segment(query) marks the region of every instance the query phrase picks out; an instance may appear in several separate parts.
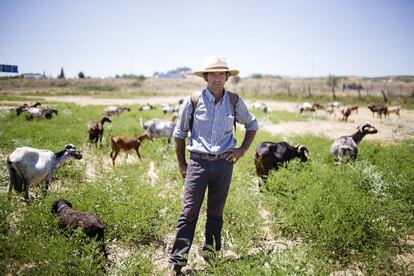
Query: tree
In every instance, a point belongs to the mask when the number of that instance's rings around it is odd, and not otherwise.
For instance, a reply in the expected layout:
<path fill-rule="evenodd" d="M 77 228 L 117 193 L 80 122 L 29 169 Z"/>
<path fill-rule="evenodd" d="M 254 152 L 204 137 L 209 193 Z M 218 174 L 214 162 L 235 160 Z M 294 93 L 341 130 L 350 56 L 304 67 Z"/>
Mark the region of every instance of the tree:
<path fill-rule="evenodd" d="M 84 79 L 85 77 L 84 73 L 82 71 L 78 73 L 78 78 L 80 79 Z"/>
<path fill-rule="evenodd" d="M 65 76 L 64 71 L 62 66 L 61 70 L 60 75 L 59 73 L 58 79 L 65 79 Z"/>
<path fill-rule="evenodd" d="M 331 75 L 329 75 L 327 80 L 327 84 L 330 88 L 331 86 L 332 92 L 333 100 L 336 100 L 335 88 L 337 87 L 338 82 L 340 79 L 341 78 Z"/>
<path fill-rule="evenodd" d="M 253 79 L 262 79 L 263 77 L 263 75 L 259 73 L 254 73 L 249 76 Z"/>

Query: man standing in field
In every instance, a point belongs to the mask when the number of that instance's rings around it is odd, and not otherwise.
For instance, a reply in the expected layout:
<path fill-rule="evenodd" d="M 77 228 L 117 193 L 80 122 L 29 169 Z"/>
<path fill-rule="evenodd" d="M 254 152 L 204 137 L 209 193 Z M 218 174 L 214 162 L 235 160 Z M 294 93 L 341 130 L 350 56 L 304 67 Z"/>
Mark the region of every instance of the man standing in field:
<path fill-rule="evenodd" d="M 180 173 L 185 179 L 185 184 L 182 211 L 177 224 L 175 241 L 170 255 L 168 268 L 171 275 L 180 274 L 181 268 L 187 264 L 188 253 L 192 244 L 196 225 L 206 189 L 208 188 L 207 203 L 207 218 L 205 230 L 205 243 L 203 249 L 204 255 L 213 254 L 221 249 L 221 233 L 223 222 L 223 212 L 230 185 L 234 163 L 238 161 L 247 151 L 253 140 L 258 129 L 257 119 L 249 112 L 245 103 L 238 95 L 225 90 L 224 86 L 229 77 L 238 75 L 239 70 L 230 70 L 224 58 L 214 56 L 206 58 L 204 69 L 193 73 L 199 77 L 203 77 L 207 84 L 207 88 L 199 92 L 194 93 L 186 99 L 180 109 L 178 120 L 173 134 L 176 144 L 176 152 Z M 244 125 L 246 130 L 243 141 L 240 147 L 236 148 L 236 140 L 233 134 L 233 126 L 237 122 Z M 190 153 L 190 159 L 188 165 L 185 156 L 185 147 Z M 191 136 L 186 147 L 184 142 L 190 130 Z"/>

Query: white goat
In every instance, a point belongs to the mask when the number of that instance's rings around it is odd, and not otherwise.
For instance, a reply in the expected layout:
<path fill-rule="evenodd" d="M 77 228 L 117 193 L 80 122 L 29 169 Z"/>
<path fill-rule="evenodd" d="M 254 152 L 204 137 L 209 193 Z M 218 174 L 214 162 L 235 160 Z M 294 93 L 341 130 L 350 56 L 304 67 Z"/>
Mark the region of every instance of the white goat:
<path fill-rule="evenodd" d="M 335 102 L 330 102 L 325 105 L 325 108 L 330 107 L 334 108 L 338 108 L 338 110 L 341 106 L 341 103 L 337 101 L 333 101 Z"/>
<path fill-rule="evenodd" d="M 105 108 L 104 112 L 107 116 L 111 116 L 114 115 L 118 116 L 125 111 L 125 110 L 130 111 L 130 109 L 129 107 L 115 106 L 109 106 Z"/>
<path fill-rule="evenodd" d="M 268 108 L 266 104 L 262 102 L 255 102 L 254 104 L 253 102 L 252 108 L 261 110 L 262 112 L 266 113 L 268 112 Z"/>
<path fill-rule="evenodd" d="M 51 180 L 53 174 L 63 162 L 69 158 L 81 159 L 82 156 L 79 150 L 72 144 L 67 144 L 63 150 L 57 153 L 54 153 L 50 151 L 27 147 L 19 147 L 7 157 L 7 163 L 9 170 L 10 177 L 9 190 L 9 195 L 13 189 L 19 192 L 24 191 L 24 196 L 26 200 L 29 200 L 29 187 L 32 183 L 35 184 L 45 181 L 45 193 L 48 190 Z"/>
<path fill-rule="evenodd" d="M 161 108 L 164 114 L 168 113 L 172 113 L 176 111 L 175 108 L 174 108 L 169 104 L 164 104 L 166 105 L 162 105 Z"/>
<path fill-rule="evenodd" d="M 159 137 L 167 137 L 168 144 L 169 142 L 170 144 L 172 134 L 174 129 L 175 125 L 172 121 L 158 119 L 154 119 L 147 121 L 144 124 L 141 118 L 140 123 L 143 128 L 148 135 L 152 138 Z"/>
<path fill-rule="evenodd" d="M 145 105 L 140 107 L 139 110 L 140 111 L 148 111 L 154 109 L 155 109 L 157 108 L 149 103 L 148 103 Z"/>

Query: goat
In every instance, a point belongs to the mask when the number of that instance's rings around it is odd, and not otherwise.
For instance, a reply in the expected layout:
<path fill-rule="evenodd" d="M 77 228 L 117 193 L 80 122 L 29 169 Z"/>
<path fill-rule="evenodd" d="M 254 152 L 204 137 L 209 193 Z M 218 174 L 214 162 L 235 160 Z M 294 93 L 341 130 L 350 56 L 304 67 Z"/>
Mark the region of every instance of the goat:
<path fill-rule="evenodd" d="M 351 113 L 352 111 L 356 111 L 354 112 L 358 114 L 358 111 L 359 107 L 357 105 L 353 105 L 349 107 L 351 109 Z"/>
<path fill-rule="evenodd" d="M 386 118 L 387 116 L 388 118 L 390 113 L 394 113 L 400 117 L 400 110 L 401 106 L 399 105 L 397 106 L 388 106 L 387 108 L 387 112 L 385 114 Z"/>
<path fill-rule="evenodd" d="M 336 101 L 332 102 L 330 102 L 325 105 L 325 108 L 329 107 L 336 108 L 340 108 L 341 104 L 340 102 Z"/>
<path fill-rule="evenodd" d="M 384 117 L 387 113 L 387 109 L 388 109 L 387 105 L 383 104 L 372 104 L 368 106 L 368 109 L 370 109 L 372 113 L 373 117 L 374 115 L 374 113 L 378 113 L 378 115 L 381 119 L 383 114 L 384 114 Z"/>
<path fill-rule="evenodd" d="M 55 172 L 62 163 L 69 158 L 81 159 L 82 156 L 79 150 L 72 144 L 67 144 L 62 151 L 55 153 L 48 150 L 44 150 L 28 147 L 20 147 L 13 151 L 7 158 L 7 163 L 9 170 L 10 177 L 9 190 L 9 195 L 13 189 L 19 192 L 25 191 L 24 197 L 28 201 L 29 199 L 29 187 L 32 183 L 35 184 L 45 181 L 45 193 L 48 191 L 52 177 Z"/>
<path fill-rule="evenodd" d="M 140 111 L 146 111 L 154 109 L 156 109 L 156 107 L 148 103 L 145 105 L 140 107 L 139 110 Z"/>
<path fill-rule="evenodd" d="M 299 112 L 301 113 L 306 112 L 314 112 L 317 110 L 313 107 L 301 107 Z"/>
<path fill-rule="evenodd" d="M 120 151 L 124 151 L 127 152 L 133 149 L 135 150 L 137 154 L 139 159 L 141 159 L 140 153 L 139 152 L 139 148 L 142 142 L 146 139 L 151 139 L 151 138 L 148 133 L 145 133 L 140 136 L 136 138 L 135 137 L 119 136 L 114 136 L 116 137 L 111 136 L 111 144 L 112 150 L 110 154 L 113 164 L 114 167 L 115 165 L 115 160 Z"/>
<path fill-rule="evenodd" d="M 176 125 L 172 122 L 167 120 L 155 119 L 150 120 L 143 123 L 141 118 L 140 123 L 143 128 L 148 135 L 152 138 L 159 137 L 167 137 L 168 144 L 169 142 L 170 144 L 172 134 L 175 126 Z"/>
<path fill-rule="evenodd" d="M 335 140 L 331 147 L 331 152 L 334 156 L 336 161 L 343 162 L 345 157 L 348 156 L 353 159 L 356 159 L 358 152 L 357 146 L 361 141 L 365 135 L 370 134 L 374 134 L 378 132 L 376 128 L 368 122 L 362 124 L 357 127 L 358 131 L 353 134 L 349 136 L 343 136 Z"/>
<path fill-rule="evenodd" d="M 348 106 L 348 107 L 343 108 L 341 111 L 342 115 L 343 115 L 342 120 L 346 122 L 352 111 L 352 108 Z"/>
<path fill-rule="evenodd" d="M 52 212 L 58 216 L 58 225 L 60 229 L 72 228 L 74 229 L 81 228 L 87 236 L 92 238 L 96 236 L 96 240 L 102 242 L 102 248 L 105 258 L 107 258 L 107 253 L 105 247 L 104 236 L 105 228 L 99 219 L 94 213 L 82 212 L 72 209 L 72 204 L 68 201 L 64 199 L 59 199 L 54 201 L 52 205 Z"/>
<path fill-rule="evenodd" d="M 109 106 L 104 110 L 104 114 L 109 117 L 110 116 L 114 115 L 118 116 L 124 112 L 125 111 L 130 111 L 130 109 L 129 107 L 115 106 Z"/>
<path fill-rule="evenodd" d="M 162 106 L 161 104 L 161 109 L 165 115 L 167 113 L 172 113 L 176 111 L 177 110 L 170 105 L 168 104 L 164 104 Z"/>
<path fill-rule="evenodd" d="M 323 109 L 322 105 L 319 103 L 313 103 L 312 106 L 313 108 L 318 109 Z"/>
<path fill-rule="evenodd" d="M 9 111 L 16 111 L 16 115 L 19 116 L 20 116 L 20 114 L 24 112 L 29 107 L 27 103 L 25 103 L 17 107 L 11 107 L 10 106 Z"/>
<path fill-rule="evenodd" d="M 269 112 L 268 111 L 268 108 L 266 104 L 262 102 L 255 102 L 254 104 L 253 102 L 252 108 L 257 109 L 265 113 Z"/>
<path fill-rule="evenodd" d="M 325 110 L 328 114 L 333 115 L 335 115 L 335 110 L 333 106 L 325 106 Z"/>
<path fill-rule="evenodd" d="M 280 142 L 276 143 L 272 142 L 262 142 L 256 147 L 254 159 L 257 174 L 265 183 L 266 181 L 270 170 L 277 170 L 283 163 L 287 162 L 296 157 L 300 158 L 304 162 L 310 158 L 308 149 L 302 145 L 298 145 L 293 147 L 286 142 Z"/>
<path fill-rule="evenodd" d="M 101 119 L 101 121 L 92 123 L 88 125 L 89 141 L 91 143 L 95 143 L 96 147 L 99 141 L 100 146 L 102 146 L 102 140 L 104 129 L 104 123 L 107 122 L 111 123 L 112 122 L 110 117 L 106 115 L 103 115 Z"/>
<path fill-rule="evenodd" d="M 37 107 L 30 107 L 25 110 L 26 111 L 28 112 L 27 120 L 31 120 L 34 118 L 43 118 L 50 119 L 53 117 L 53 113 L 56 113 L 54 114 L 58 115 L 58 111 L 49 107 L 48 107 L 41 109 Z"/>
<path fill-rule="evenodd" d="M 16 115 L 18 116 L 23 112 L 27 110 L 28 108 L 33 107 L 37 107 L 41 105 L 41 103 L 40 102 L 36 102 L 35 104 L 29 106 L 27 103 L 23 103 L 23 104 L 17 107 L 12 107 L 8 109 L 11 111 L 16 111 Z"/>

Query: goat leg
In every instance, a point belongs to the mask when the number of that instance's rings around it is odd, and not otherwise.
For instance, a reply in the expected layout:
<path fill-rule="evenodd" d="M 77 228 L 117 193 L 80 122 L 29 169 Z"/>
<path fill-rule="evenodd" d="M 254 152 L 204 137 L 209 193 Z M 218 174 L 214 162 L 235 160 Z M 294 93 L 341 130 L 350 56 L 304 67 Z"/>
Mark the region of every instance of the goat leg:
<path fill-rule="evenodd" d="M 139 159 L 141 160 L 141 157 L 139 152 L 139 148 L 137 148 L 135 149 Z"/>
<path fill-rule="evenodd" d="M 114 167 L 115 165 L 115 160 L 119 152 L 115 152 L 114 156 L 112 157 L 113 165 Z"/>
<path fill-rule="evenodd" d="M 50 177 L 46 178 L 45 183 L 45 189 L 43 193 L 44 198 L 45 197 L 49 189 L 50 183 L 50 178 L 48 178 Z"/>

